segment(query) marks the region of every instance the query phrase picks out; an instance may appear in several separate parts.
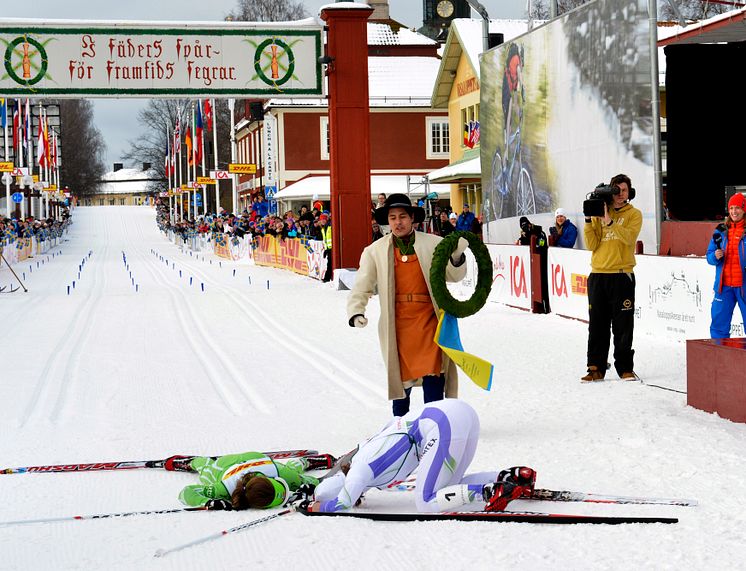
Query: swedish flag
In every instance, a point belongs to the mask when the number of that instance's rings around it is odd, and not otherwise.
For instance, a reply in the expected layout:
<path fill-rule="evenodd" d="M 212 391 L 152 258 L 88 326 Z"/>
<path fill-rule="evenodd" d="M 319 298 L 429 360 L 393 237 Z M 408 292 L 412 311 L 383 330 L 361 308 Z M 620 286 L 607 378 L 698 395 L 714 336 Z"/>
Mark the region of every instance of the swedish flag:
<path fill-rule="evenodd" d="M 435 335 L 434 340 L 441 348 L 464 372 L 476 385 L 488 391 L 491 389 L 494 367 L 491 363 L 464 351 L 462 346 L 456 317 L 440 309 L 438 326 Z"/>

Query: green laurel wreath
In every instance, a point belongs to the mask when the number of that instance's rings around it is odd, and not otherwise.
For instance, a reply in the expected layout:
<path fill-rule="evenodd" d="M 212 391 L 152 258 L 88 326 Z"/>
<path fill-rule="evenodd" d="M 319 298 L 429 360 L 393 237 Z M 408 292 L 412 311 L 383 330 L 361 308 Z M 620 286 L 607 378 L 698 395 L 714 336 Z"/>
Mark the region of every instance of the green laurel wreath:
<path fill-rule="evenodd" d="M 475 314 L 484 306 L 491 290 L 492 280 L 492 261 L 488 249 L 476 235 L 467 231 L 457 231 L 448 235 L 439 243 L 434 252 L 430 273 L 430 280 L 433 297 L 440 308 L 456 317 L 461 318 Z M 467 300 L 459 301 L 452 296 L 446 286 L 445 271 L 451 255 L 456 247 L 460 237 L 465 238 L 476 259 L 478 271 L 477 283 L 474 294 Z"/>

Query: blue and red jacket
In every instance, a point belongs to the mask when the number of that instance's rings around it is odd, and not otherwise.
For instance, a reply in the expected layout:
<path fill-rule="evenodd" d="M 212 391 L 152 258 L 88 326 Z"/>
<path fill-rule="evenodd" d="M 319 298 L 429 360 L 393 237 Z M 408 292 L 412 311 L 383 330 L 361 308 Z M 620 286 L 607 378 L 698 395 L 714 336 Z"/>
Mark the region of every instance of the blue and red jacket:
<path fill-rule="evenodd" d="M 722 293 L 722 273 L 725 257 L 718 260 L 715 256 L 714 252 L 718 247 L 715 240 L 715 236 L 719 234 L 721 238 L 720 250 L 727 251 L 728 233 L 727 229 L 724 231 L 716 230 L 710 242 L 706 254 L 707 263 L 715 266 L 716 270 L 714 286 L 714 291 L 718 293 Z M 746 231 L 739 240 L 738 248 L 739 258 L 739 264 L 743 278 L 741 289 L 742 296 L 746 297 Z"/>

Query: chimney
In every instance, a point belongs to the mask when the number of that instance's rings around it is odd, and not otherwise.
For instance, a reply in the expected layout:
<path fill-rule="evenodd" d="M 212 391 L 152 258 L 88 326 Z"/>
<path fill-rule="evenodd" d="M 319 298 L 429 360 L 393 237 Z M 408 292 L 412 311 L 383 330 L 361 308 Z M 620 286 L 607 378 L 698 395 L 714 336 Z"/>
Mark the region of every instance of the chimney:
<path fill-rule="evenodd" d="M 369 20 L 373 21 L 390 20 L 389 5 L 388 0 L 368 0 L 368 3 L 371 8 L 373 8 L 373 12 L 369 18 Z"/>
<path fill-rule="evenodd" d="M 142 165 L 142 169 L 143 171 L 147 171 L 151 169 L 151 165 L 152 166 L 150 162 L 143 162 Z"/>
<path fill-rule="evenodd" d="M 116 172 L 123 169 L 123 163 L 114 163 L 113 166 L 113 172 Z"/>

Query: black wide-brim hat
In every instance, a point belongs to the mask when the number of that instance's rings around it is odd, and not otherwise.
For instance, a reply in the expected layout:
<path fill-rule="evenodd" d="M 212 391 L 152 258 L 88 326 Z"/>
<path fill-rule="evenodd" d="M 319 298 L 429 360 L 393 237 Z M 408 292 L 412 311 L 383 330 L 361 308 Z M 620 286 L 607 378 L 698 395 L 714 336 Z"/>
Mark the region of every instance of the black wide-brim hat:
<path fill-rule="evenodd" d="M 387 197 L 383 206 L 374 210 L 374 216 L 379 225 L 388 225 L 388 218 L 389 210 L 396 207 L 403 208 L 413 217 L 415 224 L 424 221 L 425 217 L 425 210 L 417 206 L 412 206 L 410 198 L 406 194 L 395 193 Z"/>

